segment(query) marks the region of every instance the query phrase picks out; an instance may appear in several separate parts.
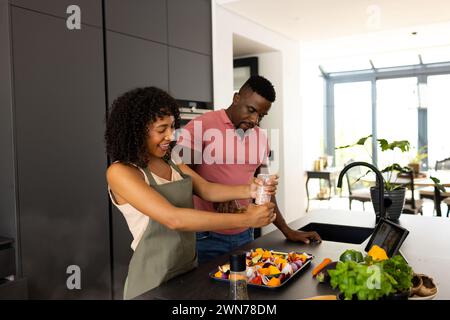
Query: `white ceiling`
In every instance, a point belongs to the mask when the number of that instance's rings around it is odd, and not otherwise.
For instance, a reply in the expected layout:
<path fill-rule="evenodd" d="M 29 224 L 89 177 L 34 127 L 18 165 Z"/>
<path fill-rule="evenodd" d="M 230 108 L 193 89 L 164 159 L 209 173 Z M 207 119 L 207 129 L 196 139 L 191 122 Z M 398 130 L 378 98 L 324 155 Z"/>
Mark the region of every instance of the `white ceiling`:
<path fill-rule="evenodd" d="M 414 27 L 424 25 L 441 23 L 450 21 L 450 0 L 216 0 L 217 3 L 234 12 L 269 28 L 290 38 L 301 41 L 314 41 L 367 33 L 409 28 L 407 36 L 414 31 Z"/>
<path fill-rule="evenodd" d="M 267 52 L 275 51 L 275 49 L 260 43 L 244 37 L 233 33 L 233 56 L 235 57 L 251 55 L 259 54 Z"/>

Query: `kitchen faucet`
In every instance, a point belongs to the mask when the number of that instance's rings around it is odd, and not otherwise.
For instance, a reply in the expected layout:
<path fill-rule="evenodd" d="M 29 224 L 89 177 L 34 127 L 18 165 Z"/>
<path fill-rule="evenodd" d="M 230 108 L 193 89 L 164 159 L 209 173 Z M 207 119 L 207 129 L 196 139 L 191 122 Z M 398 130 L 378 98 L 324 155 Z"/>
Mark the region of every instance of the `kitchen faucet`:
<path fill-rule="evenodd" d="M 379 216 L 385 220 L 386 216 L 386 206 L 388 206 L 392 204 L 389 198 L 384 199 L 384 180 L 382 175 L 380 171 L 373 165 L 369 163 L 365 162 L 352 162 L 344 167 L 342 171 L 340 172 L 337 185 L 338 188 L 342 188 L 342 181 L 343 177 L 347 171 L 353 167 L 358 166 L 364 166 L 370 168 L 376 175 L 376 180 L 379 187 Z M 386 205 L 384 202 L 386 199 Z"/>

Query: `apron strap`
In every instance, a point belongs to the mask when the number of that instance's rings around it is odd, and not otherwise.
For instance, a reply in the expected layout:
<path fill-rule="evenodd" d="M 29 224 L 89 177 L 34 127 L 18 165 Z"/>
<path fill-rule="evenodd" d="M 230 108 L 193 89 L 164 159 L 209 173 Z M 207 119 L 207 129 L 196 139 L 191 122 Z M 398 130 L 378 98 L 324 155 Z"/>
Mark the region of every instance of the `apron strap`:
<path fill-rule="evenodd" d="M 184 178 L 186 177 L 186 176 L 176 164 L 170 159 L 166 162 L 176 171 Z"/>
<path fill-rule="evenodd" d="M 149 170 L 148 171 L 148 167 L 144 167 L 146 168 L 142 168 L 144 172 L 147 177 L 150 186 L 154 186 L 157 185 L 157 184 L 153 176 Z"/>
<path fill-rule="evenodd" d="M 149 170 L 148 171 L 148 167 L 144 167 L 146 168 L 142 168 L 144 172 L 147 177 L 148 181 L 149 181 L 151 186 L 153 185 L 157 185 L 157 184 L 153 176 Z M 181 175 L 182 178 L 186 178 L 186 176 L 173 161 L 169 159 L 170 160 L 166 161 L 169 165 L 170 166 Z"/>

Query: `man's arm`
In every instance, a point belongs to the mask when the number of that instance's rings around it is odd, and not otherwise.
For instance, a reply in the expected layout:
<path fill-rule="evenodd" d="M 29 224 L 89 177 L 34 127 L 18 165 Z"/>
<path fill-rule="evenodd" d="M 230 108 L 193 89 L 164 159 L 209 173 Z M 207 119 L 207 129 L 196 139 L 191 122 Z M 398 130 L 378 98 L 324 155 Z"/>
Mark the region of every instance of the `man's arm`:
<path fill-rule="evenodd" d="M 275 196 L 272 196 L 272 201 L 275 205 L 274 211 L 276 214 L 276 218 L 274 222 L 275 226 L 280 230 L 289 241 L 309 243 L 312 241 L 322 241 L 318 233 L 314 231 L 307 232 L 294 230 L 289 227 L 283 217 L 279 209 Z"/>

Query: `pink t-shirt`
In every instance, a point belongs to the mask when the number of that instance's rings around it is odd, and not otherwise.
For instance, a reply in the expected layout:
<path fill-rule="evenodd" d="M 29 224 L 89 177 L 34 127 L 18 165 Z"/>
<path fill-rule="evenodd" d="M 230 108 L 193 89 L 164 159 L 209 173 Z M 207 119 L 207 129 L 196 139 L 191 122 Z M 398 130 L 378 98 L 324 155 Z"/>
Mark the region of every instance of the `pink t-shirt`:
<path fill-rule="evenodd" d="M 193 169 L 205 179 L 211 182 L 232 185 L 237 185 L 248 184 L 259 166 L 266 161 L 269 153 L 269 149 L 267 136 L 264 130 L 257 127 L 246 131 L 243 137 L 240 136 L 224 109 L 221 110 L 209 112 L 189 122 L 184 128 L 186 131 L 182 132 L 178 140 L 179 146 L 188 147 L 202 153 L 202 158 L 198 157 L 194 161 Z M 212 202 L 206 201 L 194 195 L 194 205 L 196 209 L 215 212 Z M 214 232 L 225 234 L 236 234 L 245 231 L 247 228 L 216 231 Z M 239 200 L 240 206 L 246 206 L 250 203 L 252 199 Z M 183 162 L 187 163 L 190 157 L 186 156 Z"/>

